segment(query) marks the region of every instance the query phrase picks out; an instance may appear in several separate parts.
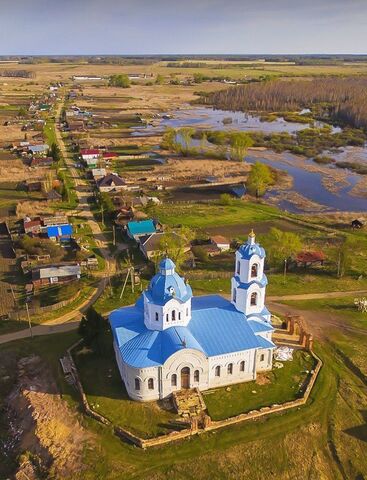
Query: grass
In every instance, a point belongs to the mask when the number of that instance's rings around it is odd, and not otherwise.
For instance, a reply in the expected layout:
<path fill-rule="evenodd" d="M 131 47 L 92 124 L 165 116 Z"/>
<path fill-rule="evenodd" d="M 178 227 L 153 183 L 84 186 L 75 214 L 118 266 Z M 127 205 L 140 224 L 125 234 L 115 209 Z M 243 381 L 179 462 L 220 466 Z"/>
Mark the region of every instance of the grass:
<path fill-rule="evenodd" d="M 300 396 L 302 390 L 302 386 L 307 378 L 309 372 L 315 365 L 314 359 L 306 352 L 302 351 L 295 352 L 293 361 L 283 363 L 284 367 L 280 369 L 276 369 L 263 375 L 269 383 L 261 385 L 255 381 L 234 385 L 228 388 L 225 387 L 204 393 L 204 399 L 208 409 L 209 415 L 215 420 L 220 420 L 267 406 L 284 403 L 288 401 L 294 400 Z"/>
<path fill-rule="evenodd" d="M 174 225 L 180 224 L 190 227 L 194 229 L 214 226 L 267 221 L 279 216 L 279 210 L 263 204 L 237 201 L 234 205 L 229 206 L 225 206 L 218 204 L 189 204 L 185 205 L 177 204 L 174 209 L 169 205 L 162 205 L 154 207 L 150 213 L 153 217 L 158 218 L 163 224 Z"/>
<path fill-rule="evenodd" d="M 98 355 L 84 348 L 79 349 L 74 355 L 83 387 L 92 408 L 107 418 L 113 423 L 145 438 L 151 437 L 166 433 L 171 430 L 168 423 L 178 416 L 174 413 L 160 408 L 156 402 L 142 403 L 130 400 L 124 387 L 118 370 L 112 345 L 112 337 L 110 333 L 105 338 L 103 355 Z"/>

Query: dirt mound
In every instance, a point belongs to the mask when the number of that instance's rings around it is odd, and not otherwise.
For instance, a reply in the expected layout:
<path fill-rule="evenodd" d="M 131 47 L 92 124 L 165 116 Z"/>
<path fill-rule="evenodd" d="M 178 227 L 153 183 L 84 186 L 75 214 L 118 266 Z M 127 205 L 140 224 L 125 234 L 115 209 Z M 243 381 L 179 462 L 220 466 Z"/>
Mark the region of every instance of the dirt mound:
<path fill-rule="evenodd" d="M 10 394 L 7 402 L 14 416 L 14 426 L 19 438 L 19 453 L 22 454 L 17 478 L 21 478 L 21 472 L 25 471 L 28 476 L 33 479 L 32 473 L 44 475 L 48 478 L 76 478 L 82 466 L 82 450 L 90 439 L 88 435 L 80 425 L 75 415 L 70 412 L 66 403 L 61 399 L 55 382 L 50 371 L 43 361 L 38 356 L 31 356 L 21 359 L 18 363 L 18 384 Z"/>

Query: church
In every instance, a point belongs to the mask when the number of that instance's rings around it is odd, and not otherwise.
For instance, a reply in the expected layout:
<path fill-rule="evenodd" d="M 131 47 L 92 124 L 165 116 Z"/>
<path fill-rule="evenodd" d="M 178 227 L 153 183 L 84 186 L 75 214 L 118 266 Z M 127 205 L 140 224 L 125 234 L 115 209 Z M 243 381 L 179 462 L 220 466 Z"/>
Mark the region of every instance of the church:
<path fill-rule="evenodd" d="M 246 242 L 236 251 L 234 271 L 231 281 L 231 301 L 217 295 L 194 297 L 190 286 L 175 270 L 175 264 L 167 257 L 159 263 L 159 271 L 153 278 L 134 306 L 120 308 L 111 313 L 109 319 L 113 335 L 113 343 L 118 367 L 129 397 L 138 401 L 158 400 L 169 396 L 174 391 L 196 387 L 201 390 L 224 386 L 256 379 L 256 373 L 272 369 L 273 350 L 271 316 L 265 305 L 265 294 L 267 279 L 264 270 L 265 250 L 256 242 L 255 234 L 251 231 Z"/>

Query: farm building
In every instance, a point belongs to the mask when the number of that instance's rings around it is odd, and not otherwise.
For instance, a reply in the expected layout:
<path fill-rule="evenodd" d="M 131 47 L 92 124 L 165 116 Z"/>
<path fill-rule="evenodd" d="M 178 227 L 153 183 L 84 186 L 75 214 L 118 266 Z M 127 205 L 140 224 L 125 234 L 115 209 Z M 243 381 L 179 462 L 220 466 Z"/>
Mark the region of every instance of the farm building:
<path fill-rule="evenodd" d="M 57 214 L 55 215 L 42 217 L 42 223 L 44 226 L 59 225 L 65 225 L 69 223 L 68 218 L 66 215 L 62 214 Z"/>
<path fill-rule="evenodd" d="M 149 220 L 133 221 L 127 222 L 127 235 L 132 239 L 138 241 L 140 237 L 151 235 L 157 231 L 156 226 L 153 220 L 149 219 Z"/>
<path fill-rule="evenodd" d="M 190 286 L 175 271 L 175 264 L 168 257 L 160 262 L 159 270 L 134 306 L 120 308 L 111 313 L 109 319 L 113 334 L 113 344 L 120 374 L 129 396 L 133 399 L 143 401 L 162 399 L 181 389 L 197 388 L 202 390 L 255 380 L 258 372 L 272 369 L 272 354 L 275 346 L 272 340 L 273 327 L 270 322 L 270 314 L 265 305 L 265 292 L 267 280 L 263 270 L 266 251 L 255 242 L 255 236 L 251 233 L 247 242 L 240 247 L 236 254 L 231 296 L 231 301 L 217 295 L 194 297 Z"/>
<path fill-rule="evenodd" d="M 81 273 L 81 269 L 80 265 L 76 264 L 72 264 L 70 265 L 48 266 L 43 267 L 39 267 L 32 270 L 32 282 L 35 288 L 45 285 L 56 283 L 64 283 L 80 279 Z"/>

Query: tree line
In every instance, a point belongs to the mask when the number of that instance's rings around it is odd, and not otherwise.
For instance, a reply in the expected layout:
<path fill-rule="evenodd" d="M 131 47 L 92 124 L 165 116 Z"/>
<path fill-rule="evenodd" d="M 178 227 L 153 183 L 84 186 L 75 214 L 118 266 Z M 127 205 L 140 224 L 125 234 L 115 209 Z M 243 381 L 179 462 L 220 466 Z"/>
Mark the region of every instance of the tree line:
<path fill-rule="evenodd" d="M 356 77 L 320 77 L 309 80 L 275 80 L 267 82 L 246 84 L 215 92 L 208 96 L 202 98 L 203 102 L 211 104 L 218 108 L 235 111 L 235 110 L 246 111 L 269 112 L 296 111 L 303 108 L 310 108 L 314 117 L 326 119 L 358 128 L 367 128 L 367 76 L 360 76 Z"/>

